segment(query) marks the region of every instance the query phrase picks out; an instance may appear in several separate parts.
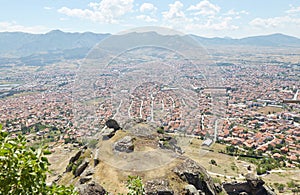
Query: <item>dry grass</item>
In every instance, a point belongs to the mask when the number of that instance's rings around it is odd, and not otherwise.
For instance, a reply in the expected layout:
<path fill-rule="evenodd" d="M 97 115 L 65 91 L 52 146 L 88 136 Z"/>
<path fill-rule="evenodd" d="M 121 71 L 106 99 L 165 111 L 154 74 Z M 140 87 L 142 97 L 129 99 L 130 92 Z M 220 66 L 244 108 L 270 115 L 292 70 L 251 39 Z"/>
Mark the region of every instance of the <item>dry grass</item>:
<path fill-rule="evenodd" d="M 63 173 L 65 170 L 69 162 L 69 159 L 77 153 L 78 149 L 74 149 L 70 151 L 64 149 L 63 145 L 62 145 L 55 148 L 55 152 L 50 155 L 47 155 L 48 160 L 51 165 L 49 167 L 50 172 L 51 170 L 51 174 L 49 174 L 47 178 L 47 182 L 52 182 L 58 175 Z"/>
<path fill-rule="evenodd" d="M 274 113 L 281 112 L 284 110 L 281 108 L 269 106 L 266 106 L 262 108 L 257 110 L 257 112 L 267 115 L 266 114 L 272 113 L 270 114 Z"/>

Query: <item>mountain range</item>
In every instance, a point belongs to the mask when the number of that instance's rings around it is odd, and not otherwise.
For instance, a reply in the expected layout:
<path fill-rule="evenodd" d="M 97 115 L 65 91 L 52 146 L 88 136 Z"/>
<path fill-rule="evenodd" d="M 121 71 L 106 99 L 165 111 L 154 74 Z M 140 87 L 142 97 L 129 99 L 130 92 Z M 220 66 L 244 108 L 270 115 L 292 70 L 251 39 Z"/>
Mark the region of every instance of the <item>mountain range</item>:
<path fill-rule="evenodd" d="M 98 43 L 105 38 L 112 36 L 109 34 L 98 34 L 90 32 L 78 33 L 73 33 L 63 32 L 59 30 L 54 30 L 44 34 L 32 34 L 20 32 L 0 32 L 0 66 L 10 63 L 37 65 L 43 65 L 56 62 L 65 59 L 77 59 L 84 58 L 89 51 Z M 282 34 L 270 34 L 272 35 L 255 36 L 238 39 L 226 38 L 208 38 L 195 35 L 188 35 L 199 42 L 203 46 L 244 46 L 267 47 L 283 47 L 300 48 L 300 39 L 298 38 Z M 151 32 L 144 33 L 134 33 L 122 35 L 112 35 L 115 36 L 126 36 L 130 37 L 130 41 L 139 41 L 135 39 L 146 39 L 151 40 L 152 38 L 159 39 L 167 36 Z M 169 41 L 173 38 L 169 36 L 179 36 L 177 35 L 167 35 Z"/>

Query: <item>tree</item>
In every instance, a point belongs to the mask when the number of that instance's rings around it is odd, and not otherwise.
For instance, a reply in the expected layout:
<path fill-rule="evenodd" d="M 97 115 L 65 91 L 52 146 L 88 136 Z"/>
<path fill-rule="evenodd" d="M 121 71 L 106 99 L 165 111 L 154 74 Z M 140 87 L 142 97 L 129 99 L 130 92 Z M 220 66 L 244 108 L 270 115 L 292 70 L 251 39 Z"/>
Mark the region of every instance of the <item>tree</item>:
<path fill-rule="evenodd" d="M 56 185 L 48 186 L 46 184 L 46 174 L 48 171 L 48 166 L 49 164 L 47 158 L 43 156 L 43 150 L 41 147 L 36 150 L 32 148 L 28 148 L 26 145 L 26 138 L 20 135 L 16 138 L 11 138 L 7 132 L 1 131 L 2 127 L 0 125 L 0 167 L 2 168 L 0 174 L 0 192 L 4 194 L 16 194 L 20 195 L 27 194 L 38 194 L 53 195 L 51 194 L 62 195 L 77 194 L 73 187 L 68 187 Z"/>
<path fill-rule="evenodd" d="M 217 164 L 215 160 L 213 159 L 211 159 L 210 163 L 213 165 L 217 166 Z"/>

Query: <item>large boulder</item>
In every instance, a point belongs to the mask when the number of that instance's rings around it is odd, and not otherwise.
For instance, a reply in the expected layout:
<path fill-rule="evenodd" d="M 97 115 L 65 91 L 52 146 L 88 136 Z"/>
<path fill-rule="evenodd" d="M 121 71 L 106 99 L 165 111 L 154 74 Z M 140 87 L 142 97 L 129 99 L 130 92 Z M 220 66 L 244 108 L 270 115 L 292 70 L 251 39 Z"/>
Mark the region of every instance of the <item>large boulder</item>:
<path fill-rule="evenodd" d="M 197 190 L 201 190 L 203 192 L 207 195 L 213 195 L 218 194 L 218 192 L 214 184 L 212 179 L 208 174 L 204 167 L 198 164 L 194 161 L 190 159 L 186 159 L 183 163 L 173 169 L 174 173 L 175 173 L 184 181 L 194 186 Z"/>
<path fill-rule="evenodd" d="M 125 137 L 121 139 L 116 142 L 115 142 L 113 147 L 115 151 L 122 152 L 124 152 L 129 153 L 134 151 L 134 149 L 133 138 L 130 136 L 125 136 Z"/>
<path fill-rule="evenodd" d="M 167 180 L 163 179 L 153 179 L 155 180 L 150 180 L 146 182 L 145 187 L 145 193 L 148 195 L 172 195 L 174 194 L 173 190 L 169 188 L 169 182 Z"/>
<path fill-rule="evenodd" d="M 120 129 L 121 129 L 117 121 L 113 119 L 108 119 L 105 124 L 106 124 L 107 127 L 110 128 L 114 129 L 116 131 Z"/>
<path fill-rule="evenodd" d="M 79 192 L 80 195 L 103 195 L 107 194 L 106 190 L 100 185 L 99 184 L 94 182 L 94 181 L 87 183 L 79 186 L 78 188 Z"/>

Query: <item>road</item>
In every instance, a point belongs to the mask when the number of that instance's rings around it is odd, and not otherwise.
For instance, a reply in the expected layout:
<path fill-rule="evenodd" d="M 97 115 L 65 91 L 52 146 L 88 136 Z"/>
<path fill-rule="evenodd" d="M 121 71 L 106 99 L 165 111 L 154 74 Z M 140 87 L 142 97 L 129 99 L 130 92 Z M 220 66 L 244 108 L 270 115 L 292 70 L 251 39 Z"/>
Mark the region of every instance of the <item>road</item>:
<path fill-rule="evenodd" d="M 299 91 L 298 89 L 294 95 L 294 96 L 293 100 L 297 100 L 298 95 Z"/>
<path fill-rule="evenodd" d="M 217 140 L 218 130 L 218 118 L 215 122 L 214 135 L 214 142 L 218 141 Z"/>
<path fill-rule="evenodd" d="M 142 118 L 142 112 L 143 104 L 143 100 L 141 100 L 140 111 L 140 118 Z"/>

